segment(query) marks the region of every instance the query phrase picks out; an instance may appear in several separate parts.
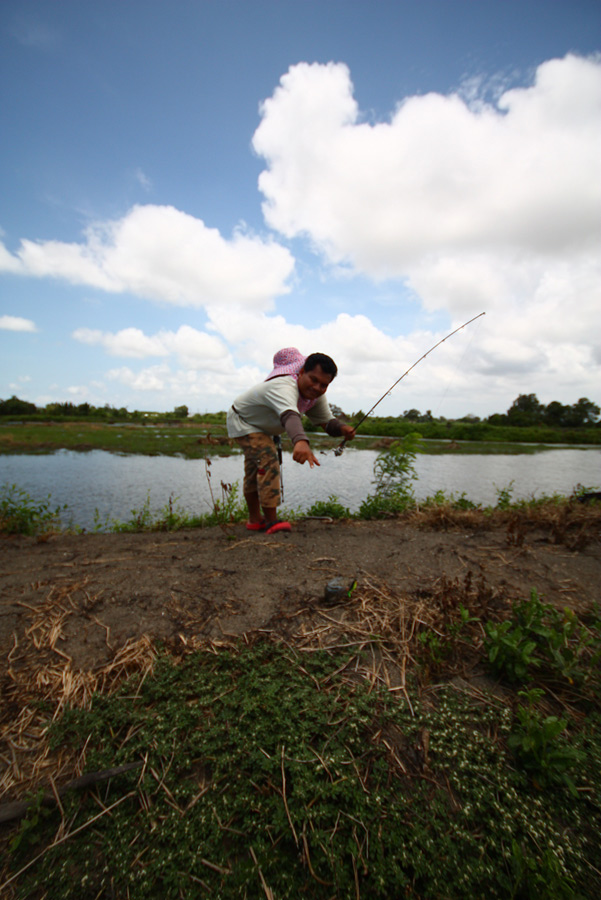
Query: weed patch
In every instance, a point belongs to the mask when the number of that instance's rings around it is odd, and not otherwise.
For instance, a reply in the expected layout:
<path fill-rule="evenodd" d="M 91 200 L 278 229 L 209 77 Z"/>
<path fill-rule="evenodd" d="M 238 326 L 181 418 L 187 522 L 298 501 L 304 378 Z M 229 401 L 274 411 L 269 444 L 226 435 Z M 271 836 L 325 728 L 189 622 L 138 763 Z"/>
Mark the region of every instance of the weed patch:
<path fill-rule="evenodd" d="M 570 609 L 560 611 L 540 599 L 536 591 L 532 591 L 529 600 L 513 603 L 510 617 L 501 622 L 489 622 L 485 624 L 486 636 L 484 647 L 493 670 L 513 683 L 531 681 L 534 677 L 552 686 L 557 686 L 578 698 L 582 703 L 599 701 L 599 663 L 601 659 L 601 619 L 598 614 L 592 613 L 586 626 Z"/>
<path fill-rule="evenodd" d="M 114 694 L 95 694 L 89 709 L 68 708 L 51 728 L 52 746 L 86 747 L 86 767 L 92 770 L 141 761 L 141 768 L 113 778 L 108 788 L 63 798 L 61 810 L 42 817 L 37 803 L 13 839 L 9 880 L 18 897 L 29 897 L 41 883 L 49 896 L 85 900 L 102 896 L 145 898 L 247 897 L 384 898 L 395 896 L 462 898 L 469 896 L 549 898 L 599 895 L 599 750 L 601 738 L 600 718 L 592 716 L 577 737 L 579 767 L 572 785 L 553 780 L 553 791 L 533 783 L 528 766 L 517 765 L 510 738 L 516 722 L 510 707 L 476 693 L 438 686 L 410 699 L 361 677 L 361 654 L 313 649 L 303 652 L 288 645 L 260 640 L 226 647 L 209 647 L 181 657 L 160 656 L 151 675 L 129 677 Z"/>
<path fill-rule="evenodd" d="M 60 517 L 61 507 L 52 508 L 50 504 L 50 495 L 45 501 L 37 502 L 23 489 L 14 484 L 0 486 L 0 533 L 15 534 L 21 534 L 33 536 L 58 530 L 60 526 Z"/>

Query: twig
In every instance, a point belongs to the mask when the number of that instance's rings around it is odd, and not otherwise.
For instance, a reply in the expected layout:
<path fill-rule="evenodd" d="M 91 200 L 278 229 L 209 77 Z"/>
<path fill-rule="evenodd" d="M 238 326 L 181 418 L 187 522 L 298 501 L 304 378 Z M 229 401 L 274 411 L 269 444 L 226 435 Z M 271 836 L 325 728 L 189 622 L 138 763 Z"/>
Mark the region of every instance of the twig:
<path fill-rule="evenodd" d="M 200 858 L 199 860 L 202 864 L 211 869 L 221 874 L 227 875 L 231 874 L 231 869 L 222 867 L 216 864 L 215 864 L 204 858 Z"/>
<path fill-rule="evenodd" d="M 253 848 L 250 845 L 250 852 L 254 862 L 257 868 L 263 889 L 268 900 L 274 900 L 274 895 L 271 889 L 267 885 Z"/>
<path fill-rule="evenodd" d="M 297 834 L 294 827 L 290 814 L 286 797 L 286 782 L 284 760 L 285 745 L 282 743 L 281 758 L 282 790 L 282 796 L 287 818 L 290 825 L 296 846 L 298 847 L 299 843 Z"/>
<path fill-rule="evenodd" d="M 67 791 L 86 788 L 100 782 L 104 781 L 128 771 L 142 766 L 142 761 L 137 761 L 125 765 L 93 773 L 88 773 L 77 778 L 57 790 L 51 778 L 51 786 L 54 793 L 48 793 L 43 796 L 41 801 L 44 806 L 52 805 L 56 801 L 61 808 L 60 799 Z M 37 801 L 14 801 L 0 806 L 0 824 L 24 816 Z"/>
<path fill-rule="evenodd" d="M 313 878 L 319 883 L 326 886 L 330 886 L 334 883 L 328 882 L 320 878 L 315 872 L 312 866 L 309 850 L 308 844 L 305 831 L 303 830 L 302 836 L 305 853 L 309 870 Z"/>
<path fill-rule="evenodd" d="M 73 831 L 56 840 L 37 855 L 18 871 L 0 886 L 0 897 L 6 887 L 13 882 L 45 855 L 45 854 L 87 828 L 103 816 L 112 810 L 121 803 L 135 795 L 135 791 L 132 791 L 122 797 L 109 807 L 103 810 L 95 816 Z"/>

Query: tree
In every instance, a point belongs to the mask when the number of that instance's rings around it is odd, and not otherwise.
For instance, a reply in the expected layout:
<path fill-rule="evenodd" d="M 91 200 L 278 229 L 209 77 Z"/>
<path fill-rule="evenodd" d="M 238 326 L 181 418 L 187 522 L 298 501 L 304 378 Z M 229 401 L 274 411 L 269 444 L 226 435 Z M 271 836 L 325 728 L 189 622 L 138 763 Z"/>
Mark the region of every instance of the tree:
<path fill-rule="evenodd" d="M 536 425 L 542 423 L 544 412 L 544 407 L 537 398 L 535 394 L 520 394 L 513 402 L 511 407 L 507 412 L 508 423 L 511 425 L 528 426 Z"/>
<path fill-rule="evenodd" d="M 566 408 L 565 423 L 566 427 L 583 427 L 595 425 L 601 409 L 587 398 L 580 398 L 577 402 L 570 407 Z"/>
<path fill-rule="evenodd" d="M 32 414 L 38 412 L 35 404 L 20 399 L 13 395 L 10 399 L 0 401 L 0 415 L 15 415 Z"/>
<path fill-rule="evenodd" d="M 557 401 L 553 401 L 545 407 L 544 419 L 545 423 L 551 427 L 563 427 L 565 424 L 566 415 L 569 409 L 570 408 Z"/>
<path fill-rule="evenodd" d="M 177 418 L 187 418 L 189 413 L 188 407 L 186 405 L 182 405 L 174 408 L 173 415 Z"/>

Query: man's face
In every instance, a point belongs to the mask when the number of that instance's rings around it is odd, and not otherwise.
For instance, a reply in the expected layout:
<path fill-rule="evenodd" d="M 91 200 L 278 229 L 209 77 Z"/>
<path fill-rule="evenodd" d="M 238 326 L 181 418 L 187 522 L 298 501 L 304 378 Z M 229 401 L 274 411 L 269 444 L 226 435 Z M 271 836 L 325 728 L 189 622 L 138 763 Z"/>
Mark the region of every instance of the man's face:
<path fill-rule="evenodd" d="M 332 380 L 332 376 L 323 372 L 322 367 L 318 364 L 315 368 L 307 372 L 303 368 L 299 374 L 297 382 L 301 396 L 306 399 L 316 399 L 326 393 L 328 387 Z"/>

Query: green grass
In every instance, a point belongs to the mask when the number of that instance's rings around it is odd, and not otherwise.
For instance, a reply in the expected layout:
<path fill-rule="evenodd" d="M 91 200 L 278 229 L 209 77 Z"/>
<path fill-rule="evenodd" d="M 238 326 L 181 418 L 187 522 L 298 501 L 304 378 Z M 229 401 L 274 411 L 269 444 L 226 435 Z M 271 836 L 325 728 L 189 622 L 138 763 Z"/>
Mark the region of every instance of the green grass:
<path fill-rule="evenodd" d="M 532 455 L 558 448 L 554 445 L 521 443 L 506 441 L 478 441 L 464 440 L 457 442 L 442 441 L 433 439 L 423 440 L 420 445 L 419 452 L 428 455 L 450 454 L 457 455 L 496 455 L 500 454 L 511 455 Z"/>
<path fill-rule="evenodd" d="M 216 446 L 207 441 L 207 437 L 225 438 L 225 426 L 216 424 L 211 426 L 174 424 L 167 426 L 90 423 L 78 421 L 61 423 L 6 425 L 0 426 L 0 453 L 20 453 L 37 454 L 52 453 L 59 449 L 64 449 L 83 452 L 96 449 L 117 453 L 130 454 L 180 456 L 191 459 L 203 458 L 217 451 L 222 454 L 233 452 L 226 439 Z"/>
<path fill-rule="evenodd" d="M 66 508 L 52 507 L 49 494 L 47 499 L 40 502 L 34 501 L 28 493 L 16 485 L 5 484 L 0 487 L 0 534 L 21 534 L 33 536 L 58 530 L 60 526 L 60 515 Z"/>
<path fill-rule="evenodd" d="M 145 424 L 89 422 L 85 421 L 0 423 L 0 454 L 49 454 L 61 449 L 83 452 L 97 449 L 115 453 L 130 454 L 178 456 L 188 459 L 195 459 L 218 454 L 225 455 L 238 451 L 227 438 L 225 422 L 219 420 L 224 416 L 214 416 L 200 422 L 191 420 L 181 423 L 149 425 Z M 540 434 L 534 443 L 525 443 L 530 439 L 526 434 L 520 443 L 520 429 L 514 429 L 510 436 L 501 439 L 501 429 L 492 430 L 487 440 L 429 438 L 426 433 L 418 452 L 428 454 L 535 454 L 555 447 L 561 436 L 551 435 L 547 444 Z M 351 446 L 356 449 L 379 449 L 382 438 L 396 435 L 399 440 L 412 431 L 419 431 L 421 426 L 399 428 L 398 424 L 381 422 L 372 434 L 383 436 L 370 437 L 360 434 Z M 311 433 L 311 440 L 320 448 L 333 448 L 341 442 L 329 438 L 320 431 Z M 288 439 L 284 436 L 284 449 L 290 449 Z M 583 435 L 582 440 L 592 442 L 592 437 Z M 368 421 L 363 428 L 371 435 Z"/>
<path fill-rule="evenodd" d="M 403 695 L 369 684 L 354 673 L 356 659 L 339 652 L 301 653 L 288 646 L 265 641 L 196 653 L 178 659 L 162 655 L 151 677 L 130 679 L 112 696 L 96 695 L 89 710 L 69 709 L 51 729 L 54 746 L 87 747 L 86 770 L 92 771 L 143 759 L 143 769 L 114 778 L 98 797 L 73 795 L 63 800 L 63 814 L 33 810 L 12 839 L 11 869 L 21 898 L 28 898 L 42 884 L 47 896 L 70 900 L 94 900 L 99 897 L 132 898 L 289 898 L 310 897 L 316 900 L 405 897 L 452 900 L 468 897 L 518 898 L 597 898 L 601 889 L 599 831 L 601 827 L 601 719 L 596 711 L 561 738 L 578 756 L 573 792 L 560 782 L 548 789 L 538 785 L 508 745 L 520 719 L 500 700 L 439 685 L 420 696 L 414 686 L 410 706 Z M 74 836 L 56 846 L 51 846 L 62 820 Z"/>
<path fill-rule="evenodd" d="M 471 510 L 487 516 L 499 511 L 509 511 L 545 515 L 546 510 L 567 509 L 572 498 L 557 494 L 525 500 L 512 500 L 513 485 L 497 489 L 497 503 L 493 506 L 484 507 L 471 501 L 463 493 L 458 496 L 440 491 L 422 501 L 417 502 L 412 495 L 404 493 L 387 495 L 376 493 L 368 495 L 355 513 L 340 503 L 336 495 L 317 501 L 305 510 L 281 507 L 281 515 L 292 521 L 315 517 L 326 517 L 338 520 L 373 520 L 393 518 L 412 512 L 438 512 L 443 517 L 452 513 Z M 143 505 L 130 511 L 129 517 L 123 520 L 101 518 L 97 511 L 92 531 L 123 533 L 170 531 L 218 526 L 230 536 L 229 527 L 247 519 L 246 503 L 240 498 L 239 482 L 229 484 L 221 483 L 219 489 L 211 485 L 210 461 L 206 460 L 207 478 L 212 496 L 210 512 L 202 514 L 190 513 L 181 506 L 178 499 L 172 495 L 165 506 L 157 511 L 151 509 L 149 492 Z M 51 494 L 43 501 L 35 501 L 27 492 L 16 485 L 0 485 L 0 534 L 36 535 L 67 530 L 77 533 L 85 530 L 72 521 L 65 527 L 68 516 L 68 506 L 51 507 Z M 579 486 L 575 495 L 596 489 Z"/>
<path fill-rule="evenodd" d="M 589 427 L 571 428 L 553 428 L 545 426 L 527 426 L 493 425 L 486 422 L 473 423 L 454 421 L 415 422 L 393 417 L 373 417 L 366 420 L 360 427 L 360 431 L 366 434 L 401 437 L 412 432 L 417 432 L 425 439 L 460 442 L 499 442 L 543 444 L 596 445 L 601 444 L 601 428 L 597 425 Z"/>

